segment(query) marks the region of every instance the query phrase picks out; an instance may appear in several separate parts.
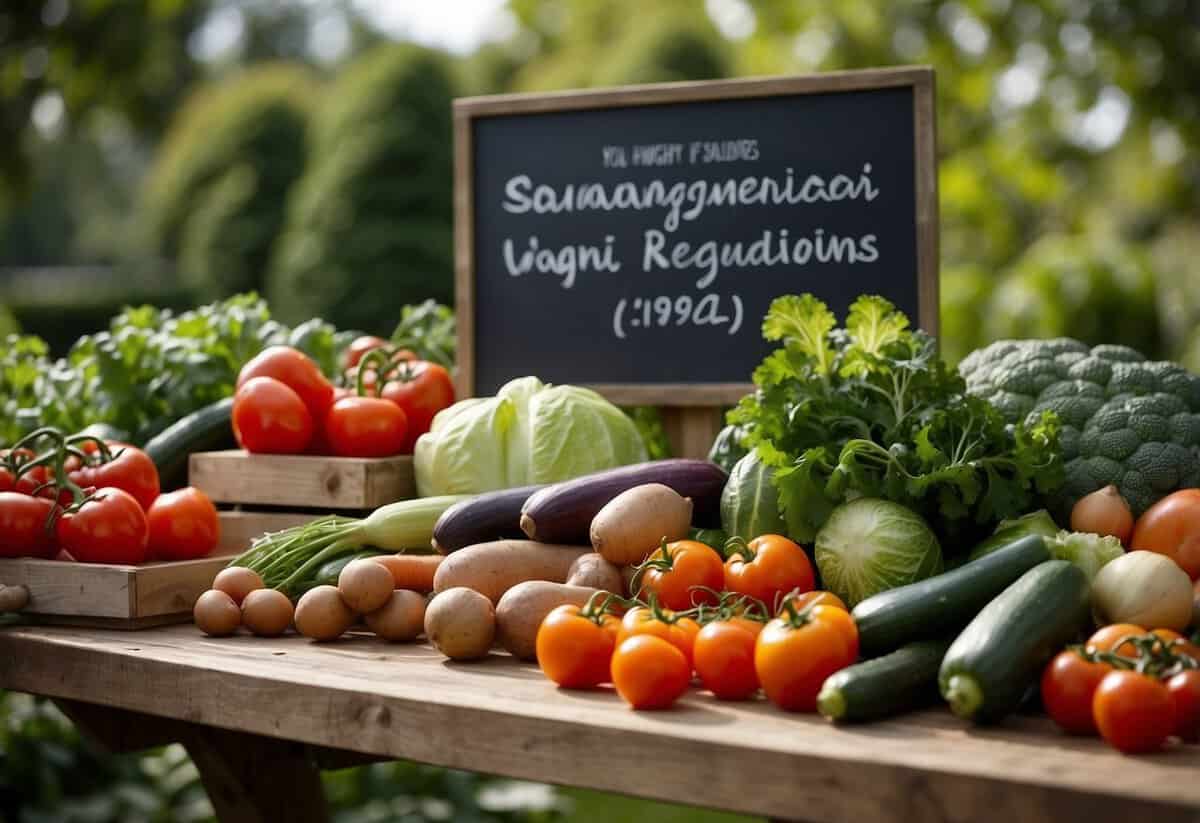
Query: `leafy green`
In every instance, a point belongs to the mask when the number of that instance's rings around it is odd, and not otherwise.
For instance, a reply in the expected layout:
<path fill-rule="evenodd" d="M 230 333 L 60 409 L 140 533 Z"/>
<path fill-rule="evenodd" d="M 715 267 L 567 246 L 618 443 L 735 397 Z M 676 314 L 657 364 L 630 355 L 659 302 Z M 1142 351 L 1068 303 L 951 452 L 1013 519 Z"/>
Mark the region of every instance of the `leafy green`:
<path fill-rule="evenodd" d="M 403 307 L 400 320 L 391 337 L 391 342 L 400 348 L 408 348 L 422 359 L 438 363 L 450 369 L 455 363 L 457 338 L 454 310 L 431 299 L 418 304 Z"/>
<path fill-rule="evenodd" d="M 825 304 L 809 294 L 775 299 L 763 323 L 763 337 L 783 343 L 754 372 L 755 391 L 729 413 L 729 422 L 745 428 L 744 442 L 776 469 L 775 482 L 791 537 L 810 542 L 838 504 L 862 496 L 882 498 L 907 506 L 927 519 L 945 544 L 964 546 L 998 521 L 1030 510 L 1037 495 L 1051 492 L 1062 483 L 1056 415 L 1049 412 L 1013 427 L 984 399 L 966 395 L 964 381 L 938 358 L 935 339 L 909 327 L 908 318 L 881 296 L 861 296 L 851 307 L 843 330 Z"/>

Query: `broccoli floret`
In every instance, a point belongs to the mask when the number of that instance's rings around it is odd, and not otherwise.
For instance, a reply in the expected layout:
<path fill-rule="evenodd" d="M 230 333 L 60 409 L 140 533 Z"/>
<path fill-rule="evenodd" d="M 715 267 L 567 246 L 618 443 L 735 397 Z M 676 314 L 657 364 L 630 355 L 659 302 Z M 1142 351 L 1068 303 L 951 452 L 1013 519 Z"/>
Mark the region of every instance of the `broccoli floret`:
<path fill-rule="evenodd" d="M 1093 384 L 1099 388 L 1107 385 L 1112 373 L 1112 362 L 1090 355 L 1069 366 L 1068 375 L 1077 381 Z"/>
<path fill-rule="evenodd" d="M 1200 447 L 1200 414 L 1195 414 L 1184 412 L 1172 416 L 1170 420 L 1170 441 L 1185 447 Z"/>
<path fill-rule="evenodd" d="M 1107 390 L 1108 397 L 1113 397 L 1123 394 L 1131 394 L 1137 396 L 1158 392 L 1160 385 L 1159 380 L 1152 370 L 1141 363 L 1115 363 L 1112 369 L 1112 375 L 1108 383 Z"/>
<path fill-rule="evenodd" d="M 1091 349 L 1092 356 L 1115 362 L 1142 362 L 1146 360 L 1144 356 L 1135 350 L 1127 346 L 1111 344 L 1100 344 Z"/>

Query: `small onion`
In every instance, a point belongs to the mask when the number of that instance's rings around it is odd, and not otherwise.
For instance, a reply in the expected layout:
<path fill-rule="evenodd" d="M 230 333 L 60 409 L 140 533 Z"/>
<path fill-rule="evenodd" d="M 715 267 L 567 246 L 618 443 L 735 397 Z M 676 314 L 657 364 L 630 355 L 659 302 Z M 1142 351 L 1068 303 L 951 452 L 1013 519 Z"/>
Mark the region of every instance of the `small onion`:
<path fill-rule="evenodd" d="M 1071 511 L 1070 524 L 1073 531 L 1116 537 L 1123 544 L 1127 545 L 1134 528 L 1134 520 L 1131 510 L 1115 485 L 1110 485 L 1089 494 L 1077 501 Z"/>
<path fill-rule="evenodd" d="M 1169 557 L 1149 551 L 1134 551 L 1121 556 L 1106 564 L 1097 574 L 1092 583 L 1091 594 L 1093 612 L 1097 622 L 1103 625 L 1114 623 L 1130 623 L 1153 628 L 1164 628 L 1181 631 L 1190 624 L 1193 608 L 1193 588 L 1189 577 Z"/>

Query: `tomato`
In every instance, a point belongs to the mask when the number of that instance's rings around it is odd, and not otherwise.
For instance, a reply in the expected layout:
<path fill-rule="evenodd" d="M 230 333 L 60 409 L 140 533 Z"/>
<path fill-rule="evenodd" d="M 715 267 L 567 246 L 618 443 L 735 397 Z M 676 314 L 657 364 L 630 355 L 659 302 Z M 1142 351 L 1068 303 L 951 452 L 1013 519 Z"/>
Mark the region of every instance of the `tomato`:
<path fill-rule="evenodd" d="M 381 398 L 363 397 L 348 397 L 339 400 L 331 407 L 324 421 L 325 434 L 334 454 L 340 456 L 372 458 L 400 454 L 404 447 L 408 430 L 407 418 L 401 408 Z"/>
<path fill-rule="evenodd" d="M 681 651 L 690 665 L 692 658 L 695 639 L 699 632 L 699 626 L 692 618 L 678 617 L 668 610 L 655 611 L 649 608 L 639 606 L 631 609 L 623 616 L 617 640 L 618 644 L 629 637 L 643 635 L 655 636 L 666 640 Z"/>
<path fill-rule="evenodd" d="M 696 541 L 682 540 L 667 544 L 653 552 L 642 568 L 641 593 L 653 593 L 666 608 L 674 610 L 687 610 L 700 603 L 713 604 L 718 602 L 724 579 L 724 566 L 720 555 L 708 545 Z"/>
<path fill-rule="evenodd" d="M 810 614 L 794 619 L 790 616 L 773 620 L 766 625 L 758 637 L 755 649 L 755 668 L 761 684 L 768 698 L 779 707 L 791 711 L 815 711 L 817 694 L 828 676 L 851 664 L 854 660 L 841 629 L 834 622 L 815 618 Z M 836 611 L 830 607 L 817 606 L 814 611 L 826 608 Z"/>
<path fill-rule="evenodd" d="M 164 560 L 185 560 L 201 558 L 210 554 L 217 546 L 220 536 L 219 516 L 211 500 L 201 491 L 192 487 L 185 487 L 176 491 L 160 495 L 147 511 L 149 553 L 152 558 Z"/>
<path fill-rule="evenodd" d="M 539 666 L 548 678 L 563 688 L 590 688 L 610 680 L 610 662 L 614 652 L 619 622 L 613 615 L 587 616 L 579 606 L 563 605 L 552 610 L 541 623 L 536 636 L 536 650 Z"/>
<path fill-rule="evenodd" d="M 845 643 L 847 652 L 852 662 L 857 659 L 859 650 L 859 638 L 856 623 L 847 611 L 834 606 L 818 604 L 809 608 L 807 612 L 809 619 L 827 623 L 835 628 Z"/>
<path fill-rule="evenodd" d="M 40 497 L 34 497 L 14 491 L 0 491 L 0 557 L 30 557 L 50 559 L 58 552 L 53 530 L 47 527 L 48 520 L 54 509 L 53 501 Z"/>
<path fill-rule="evenodd" d="M 619 694 L 635 709 L 664 709 L 670 707 L 687 689 L 691 675 L 691 666 L 678 648 L 660 637 L 640 635 L 624 639 L 617 646 L 611 661 L 612 681 Z"/>
<path fill-rule="evenodd" d="M 409 422 L 409 430 L 403 453 L 412 453 L 417 437 L 429 431 L 434 415 L 455 402 L 455 393 L 452 380 L 447 370 L 438 364 L 417 360 L 400 363 L 394 377 L 389 375 L 380 395 L 403 409 Z"/>
<path fill-rule="evenodd" d="M 693 653 L 693 664 L 701 681 L 717 698 L 727 700 L 745 700 L 756 692 L 759 686 L 754 659 L 757 634 L 739 622 L 722 620 L 706 624 L 695 638 Z"/>
<path fill-rule="evenodd" d="M 1129 550 L 1149 550 L 1169 556 L 1194 580 L 1200 578 L 1200 489 L 1189 488 L 1177 491 L 1163 498 L 1148 509 L 1137 519 L 1129 544 Z"/>
<path fill-rule="evenodd" d="M 1174 701 L 1166 686 L 1155 678 L 1129 670 L 1110 671 L 1100 682 L 1093 700 L 1093 710 L 1095 722 L 1103 738 L 1120 751 L 1131 754 L 1154 751 L 1161 748 L 1175 728 Z"/>
<path fill-rule="evenodd" d="M 811 591 L 814 586 L 814 575 L 810 561 L 800 546 L 783 536 L 769 534 L 754 538 L 745 549 L 737 550 L 725 563 L 724 587 L 728 590 L 748 595 L 762 601 L 771 610 L 777 608 L 779 597 L 795 590 L 801 593 Z"/>
<path fill-rule="evenodd" d="M 1108 665 L 1088 660 L 1076 651 L 1066 650 L 1058 654 L 1044 669 L 1041 680 L 1041 695 L 1044 706 L 1049 715 L 1061 729 L 1070 734 L 1097 734 L 1097 729 L 1093 714 L 1093 697 L 1101 681 L 1113 669 Z"/>
<path fill-rule="evenodd" d="M 389 346 L 389 341 L 374 335 L 363 335 L 354 339 L 346 350 L 343 357 L 343 368 L 348 369 L 355 368 L 365 353 L 373 349 Z"/>
<path fill-rule="evenodd" d="M 1181 672 L 1166 680 L 1166 688 L 1173 701 L 1175 723 L 1174 734 L 1187 742 L 1200 742 L 1200 670 L 1190 669 Z"/>
<path fill-rule="evenodd" d="M 22 473 L 18 479 L 6 468 L 0 469 L 0 491 L 15 491 L 25 494 L 30 495 L 52 479 L 52 473 L 49 467 L 44 465 L 31 468 Z M 35 459 L 36 455 L 29 449 L 22 448 L 15 450 L 6 450 L 0 451 L 0 457 L 12 458 L 18 470 L 25 464 Z M 53 494 L 48 490 L 43 490 L 42 495 L 50 498 Z"/>
<path fill-rule="evenodd" d="M 1126 643 L 1119 649 L 1113 648 L 1121 639 L 1130 635 L 1143 635 L 1147 633 L 1146 629 L 1138 625 L 1126 623 L 1119 623 L 1106 626 L 1096 631 L 1087 641 L 1086 648 L 1090 651 L 1115 651 L 1119 654 L 1128 655 L 1136 655 L 1136 651 L 1131 644 Z"/>
<path fill-rule="evenodd" d="M 791 595 L 785 598 L 785 602 L 790 602 L 798 612 L 815 605 L 828 605 L 849 612 L 847 605 L 836 595 L 831 592 L 820 590 L 815 590 Z"/>
<path fill-rule="evenodd" d="M 63 514 L 57 522 L 57 537 L 62 548 L 80 562 L 136 564 L 147 560 L 148 528 L 146 514 L 133 496 L 120 489 L 106 487 L 97 490 L 92 498 L 83 503 L 77 511 Z"/>
<path fill-rule="evenodd" d="M 153 461 L 143 450 L 127 445 L 114 443 L 110 445 L 115 458 L 110 462 L 93 466 L 84 466 L 69 473 L 69 478 L 81 487 L 109 487 L 120 488 L 134 497 L 144 509 L 148 509 L 160 493 L 160 480 L 156 466 Z"/>
<path fill-rule="evenodd" d="M 313 421 L 321 421 L 333 402 L 333 386 L 325 377 L 315 362 L 305 354 L 291 347 L 276 345 L 265 349 L 245 364 L 239 373 L 236 388 L 240 391 L 245 384 L 254 378 L 267 377 L 275 379 L 294 391 L 305 405 Z"/>
<path fill-rule="evenodd" d="M 300 396 L 286 385 L 272 378 L 258 377 L 245 382 L 236 392 L 232 416 L 233 431 L 239 444 L 248 451 L 255 453 L 298 454 L 304 451 L 313 437 L 314 421 Z"/>

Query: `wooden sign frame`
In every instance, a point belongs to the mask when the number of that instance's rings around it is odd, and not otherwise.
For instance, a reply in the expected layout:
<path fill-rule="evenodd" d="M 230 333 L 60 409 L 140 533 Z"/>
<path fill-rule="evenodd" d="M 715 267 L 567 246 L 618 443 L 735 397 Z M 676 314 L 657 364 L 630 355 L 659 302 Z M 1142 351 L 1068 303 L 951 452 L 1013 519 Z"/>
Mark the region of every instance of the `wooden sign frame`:
<path fill-rule="evenodd" d="M 455 99 L 453 106 L 455 151 L 454 201 L 455 209 L 455 266 L 457 330 L 457 363 L 456 386 L 459 398 L 475 395 L 475 307 L 473 121 L 491 116 L 543 113 L 872 90 L 909 86 L 913 92 L 916 239 L 918 286 L 918 325 L 935 336 L 938 332 L 938 207 L 935 98 L 935 74 L 930 66 L 907 66 L 795 76 L 656 84 L 583 91 L 501 95 Z M 666 424 L 677 454 L 695 455 L 700 443 L 710 443 L 719 426 L 714 408 L 732 404 L 754 388 L 751 382 L 694 384 L 585 384 L 619 405 L 661 405 L 671 409 Z"/>

